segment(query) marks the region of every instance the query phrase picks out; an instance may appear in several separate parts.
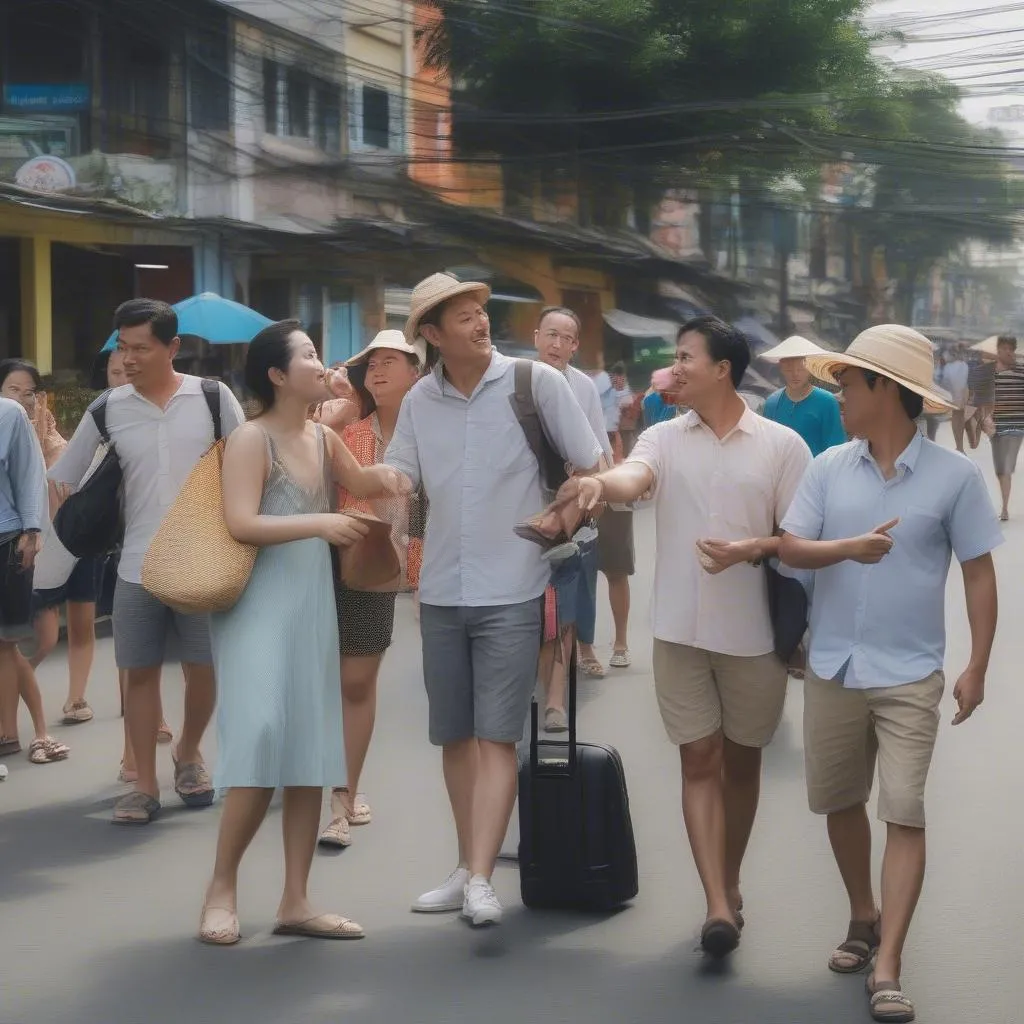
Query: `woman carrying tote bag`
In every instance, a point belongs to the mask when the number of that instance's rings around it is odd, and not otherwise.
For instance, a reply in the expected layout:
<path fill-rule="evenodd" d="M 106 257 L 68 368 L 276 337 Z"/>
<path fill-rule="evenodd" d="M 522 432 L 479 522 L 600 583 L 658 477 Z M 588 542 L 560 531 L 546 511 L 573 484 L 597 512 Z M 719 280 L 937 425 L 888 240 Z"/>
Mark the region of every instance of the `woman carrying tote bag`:
<path fill-rule="evenodd" d="M 340 728 L 339 648 L 330 547 L 355 545 L 368 533 L 366 524 L 332 511 L 337 485 L 363 497 L 403 493 L 409 482 L 389 467 L 360 467 L 332 430 L 308 419 L 308 407 L 323 397 L 324 371 L 313 345 L 294 320 L 265 327 L 250 344 L 245 371 L 246 384 L 259 400 L 263 411 L 229 438 L 223 460 L 224 517 L 233 539 L 259 548 L 248 584 L 234 607 L 211 616 L 211 638 L 218 689 L 218 789 L 226 790 L 213 877 L 203 907 L 199 938 L 211 944 L 232 944 L 240 939 L 235 889 L 240 860 L 263 819 L 275 789 L 284 788 L 285 883 L 274 929 L 277 933 L 336 939 L 362 938 L 362 927 L 342 916 L 315 912 L 307 898 L 307 881 L 316 844 L 323 788 L 346 784 L 345 758 Z"/>

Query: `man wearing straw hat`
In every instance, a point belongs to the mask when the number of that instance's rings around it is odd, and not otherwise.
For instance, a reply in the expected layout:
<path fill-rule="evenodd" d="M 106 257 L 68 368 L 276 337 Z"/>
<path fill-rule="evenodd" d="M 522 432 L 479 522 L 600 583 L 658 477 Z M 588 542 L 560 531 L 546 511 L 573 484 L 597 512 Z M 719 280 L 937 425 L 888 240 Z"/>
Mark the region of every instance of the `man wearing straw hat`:
<path fill-rule="evenodd" d="M 952 691 L 958 707 L 952 724 L 964 722 L 981 703 L 996 623 L 996 580 L 991 552 L 1003 539 L 979 470 L 971 461 L 922 437 L 914 423 L 923 411 L 947 411 L 954 402 L 934 385 L 932 344 L 915 330 L 897 325 L 880 325 L 860 333 L 844 354 L 825 354 L 807 359 L 813 375 L 840 386 L 847 428 L 857 440 L 826 452 L 812 463 L 784 519 L 780 557 L 792 567 L 816 570 L 804 697 L 804 747 L 809 802 L 813 812 L 828 816 L 828 834 L 851 903 L 849 934 L 830 957 L 829 967 L 837 973 L 854 973 L 875 964 L 867 983 L 872 1017 L 879 1021 L 913 1021 L 915 1008 L 900 986 L 902 951 L 923 881 L 925 861 L 925 786 L 939 723 L 945 643 L 944 601 L 951 556 L 961 563 L 972 642 L 971 657 Z M 879 773 L 878 817 L 888 826 L 878 914 L 871 879 L 871 835 L 866 809 L 877 757 Z"/>
<path fill-rule="evenodd" d="M 832 446 L 845 443 L 847 439 L 838 402 L 834 395 L 822 388 L 814 386 L 812 377 L 806 366 L 806 358 L 823 354 L 823 350 L 805 338 L 794 334 L 760 356 L 765 362 L 777 364 L 786 386 L 772 394 L 766 401 L 763 414 L 767 418 L 791 428 L 802 437 L 815 457 Z"/>
<path fill-rule="evenodd" d="M 442 884 L 414 901 L 414 912 L 460 911 L 472 925 L 498 924 L 503 912 L 490 880 L 516 797 L 517 746 L 536 679 L 542 631 L 542 600 L 551 572 L 539 548 L 513 531 L 545 505 L 539 464 L 513 408 L 516 361 L 492 350 L 486 304 L 490 294 L 486 285 L 435 273 L 414 288 L 405 335 L 410 345 L 422 336 L 442 359 L 405 397 L 385 460 L 424 488 L 429 504 L 420 587 L 424 678 L 428 697 L 430 740 L 443 749 L 443 771 L 456 824 L 459 858 L 456 868 Z M 563 374 L 543 362 L 531 364 L 531 393 L 546 436 L 563 460 L 586 471 L 596 468 L 603 451 Z"/>

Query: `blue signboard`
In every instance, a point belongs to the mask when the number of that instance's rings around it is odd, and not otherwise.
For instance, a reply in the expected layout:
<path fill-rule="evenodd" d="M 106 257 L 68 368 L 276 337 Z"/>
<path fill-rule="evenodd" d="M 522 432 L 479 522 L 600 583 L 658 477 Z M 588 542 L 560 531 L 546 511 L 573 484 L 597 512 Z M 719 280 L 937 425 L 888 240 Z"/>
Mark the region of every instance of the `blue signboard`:
<path fill-rule="evenodd" d="M 3 96 L 4 104 L 8 109 L 36 113 L 50 113 L 80 111 L 88 109 L 90 105 L 90 86 L 81 82 L 59 85 L 12 84 L 3 86 Z"/>

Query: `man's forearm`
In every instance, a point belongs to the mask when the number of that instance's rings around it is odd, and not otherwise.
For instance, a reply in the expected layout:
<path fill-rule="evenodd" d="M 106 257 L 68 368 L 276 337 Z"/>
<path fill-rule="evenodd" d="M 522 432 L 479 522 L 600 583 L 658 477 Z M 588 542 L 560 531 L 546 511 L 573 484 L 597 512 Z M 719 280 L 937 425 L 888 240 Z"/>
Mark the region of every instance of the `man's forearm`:
<path fill-rule="evenodd" d="M 979 670 L 983 673 L 987 671 L 998 618 L 998 603 L 996 577 L 991 554 L 962 564 L 967 612 L 972 642 L 969 667 Z"/>
<path fill-rule="evenodd" d="M 780 560 L 794 569 L 815 570 L 829 567 L 848 559 L 848 540 L 812 541 L 796 537 L 785 532 L 778 540 L 777 550 Z"/>
<path fill-rule="evenodd" d="M 597 475 L 596 479 L 602 483 L 602 501 L 613 503 L 627 503 L 636 500 L 650 489 L 654 481 L 654 474 L 647 466 L 640 463 L 625 463 Z"/>

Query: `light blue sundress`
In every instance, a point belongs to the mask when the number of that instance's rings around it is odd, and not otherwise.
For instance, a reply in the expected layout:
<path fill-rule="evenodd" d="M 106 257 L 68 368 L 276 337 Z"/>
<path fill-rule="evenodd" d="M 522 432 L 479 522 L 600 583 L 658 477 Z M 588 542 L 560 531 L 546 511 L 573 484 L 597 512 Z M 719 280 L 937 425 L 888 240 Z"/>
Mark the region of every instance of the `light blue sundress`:
<path fill-rule="evenodd" d="M 218 754 L 215 784 L 218 790 L 236 787 L 342 787 L 346 782 L 340 687 L 340 657 L 331 554 L 327 541 L 315 538 L 260 548 L 249 583 L 235 607 L 211 617 L 211 636 L 218 695 Z M 322 427 L 316 427 L 321 469 L 319 486 L 312 493 L 286 473 L 270 435 L 266 435 L 271 466 L 260 504 L 261 515 L 297 515 L 330 512 L 335 488 L 329 472 Z"/>

